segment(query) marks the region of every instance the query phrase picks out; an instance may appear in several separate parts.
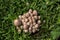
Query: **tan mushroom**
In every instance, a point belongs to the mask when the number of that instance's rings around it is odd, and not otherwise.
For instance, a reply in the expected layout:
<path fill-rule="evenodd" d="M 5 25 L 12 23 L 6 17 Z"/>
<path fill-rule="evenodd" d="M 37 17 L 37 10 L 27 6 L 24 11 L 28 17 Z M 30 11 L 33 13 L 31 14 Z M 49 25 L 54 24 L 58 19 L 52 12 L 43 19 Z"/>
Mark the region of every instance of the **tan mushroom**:
<path fill-rule="evenodd" d="M 27 27 L 29 26 L 25 25 L 24 24 L 23 29 L 27 30 L 29 28 Z"/>
<path fill-rule="evenodd" d="M 40 24 L 41 22 L 42 21 L 38 20 L 37 23 Z"/>
<path fill-rule="evenodd" d="M 42 17 L 39 16 L 36 18 L 40 19 Z"/>
<path fill-rule="evenodd" d="M 37 20 L 37 16 L 34 16 L 34 19 Z"/>
<path fill-rule="evenodd" d="M 37 24 L 33 27 L 38 28 L 39 28 L 39 25 Z"/>
<path fill-rule="evenodd" d="M 14 20 L 14 25 L 16 26 L 20 26 L 21 22 L 17 19 Z"/>
<path fill-rule="evenodd" d="M 22 30 L 26 33 L 29 31 L 27 30 Z"/>
<path fill-rule="evenodd" d="M 36 29 L 33 29 L 32 32 L 35 33 L 36 31 Z"/>
<path fill-rule="evenodd" d="M 33 12 L 34 13 L 32 14 L 37 16 L 37 11 L 35 9 Z"/>
<path fill-rule="evenodd" d="M 32 13 L 32 8 L 31 10 L 30 8 L 28 13 Z"/>
<path fill-rule="evenodd" d="M 29 27 L 29 32 L 32 33 L 32 27 Z"/>

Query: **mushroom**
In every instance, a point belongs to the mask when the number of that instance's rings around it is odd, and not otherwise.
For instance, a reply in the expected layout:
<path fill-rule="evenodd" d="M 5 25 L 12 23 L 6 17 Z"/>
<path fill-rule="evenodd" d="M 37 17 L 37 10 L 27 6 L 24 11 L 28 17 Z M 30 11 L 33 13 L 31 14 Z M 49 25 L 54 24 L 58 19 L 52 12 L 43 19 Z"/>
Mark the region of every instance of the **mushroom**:
<path fill-rule="evenodd" d="M 40 24 L 41 22 L 42 21 L 38 20 L 37 23 Z"/>
<path fill-rule="evenodd" d="M 37 16 L 37 11 L 35 9 L 33 12 L 34 13 L 32 14 Z"/>
<path fill-rule="evenodd" d="M 24 22 L 23 21 L 23 25 L 26 25 L 28 23 Z"/>
<path fill-rule="evenodd" d="M 29 32 L 32 33 L 32 27 L 29 27 Z"/>
<path fill-rule="evenodd" d="M 20 29 L 17 25 L 16 28 L 16 29 Z"/>
<path fill-rule="evenodd" d="M 32 32 L 35 33 L 36 31 L 36 29 L 33 29 Z"/>
<path fill-rule="evenodd" d="M 28 20 L 29 19 L 25 18 L 25 22 L 28 22 Z"/>
<path fill-rule="evenodd" d="M 28 27 L 30 24 L 30 22 L 27 22 Z"/>
<path fill-rule="evenodd" d="M 34 16 L 34 19 L 37 20 L 37 16 Z"/>
<path fill-rule="evenodd" d="M 35 19 L 32 19 L 33 23 L 35 22 Z"/>
<path fill-rule="evenodd" d="M 40 16 L 36 17 L 39 19 L 40 19 Z"/>
<path fill-rule="evenodd" d="M 18 29 L 18 33 L 22 32 L 21 31 L 21 29 Z"/>
<path fill-rule="evenodd" d="M 21 20 L 23 24 L 25 21 L 24 19 Z"/>
<path fill-rule="evenodd" d="M 25 25 L 24 24 L 23 29 L 27 30 L 29 28 L 27 27 L 29 26 Z"/>
<path fill-rule="evenodd" d="M 21 22 L 17 19 L 14 20 L 14 25 L 16 26 L 20 26 Z"/>
<path fill-rule="evenodd" d="M 20 15 L 18 16 L 21 21 L 22 17 L 22 16 Z"/>
<path fill-rule="evenodd" d="M 37 24 L 33 27 L 38 28 L 39 28 L 39 25 Z"/>
<path fill-rule="evenodd" d="M 26 33 L 29 31 L 27 30 L 22 30 Z"/>
<path fill-rule="evenodd" d="M 28 18 L 29 17 L 29 13 L 27 13 L 24 15 Z"/>
<path fill-rule="evenodd" d="M 22 16 L 22 19 L 26 18 L 24 17 L 26 16 Z"/>
<path fill-rule="evenodd" d="M 32 8 L 31 10 L 30 8 L 28 13 L 32 13 Z"/>
<path fill-rule="evenodd" d="M 36 25 L 35 21 L 33 24 L 34 25 Z"/>
<path fill-rule="evenodd" d="M 23 29 L 23 26 L 20 26 L 21 29 Z"/>

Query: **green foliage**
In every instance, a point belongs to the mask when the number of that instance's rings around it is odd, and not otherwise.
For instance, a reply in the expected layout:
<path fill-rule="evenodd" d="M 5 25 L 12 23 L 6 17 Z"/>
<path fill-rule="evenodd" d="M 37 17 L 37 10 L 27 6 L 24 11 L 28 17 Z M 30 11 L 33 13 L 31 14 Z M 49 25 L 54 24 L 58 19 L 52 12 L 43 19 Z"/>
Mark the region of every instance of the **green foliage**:
<path fill-rule="evenodd" d="M 60 26 L 60 0 L 0 0 L 0 40 L 50 40 L 57 39 L 55 38 L 59 36 L 57 35 L 60 35 L 60 30 L 59 32 L 60 28 L 59 30 Z M 37 33 L 33 35 L 26 34 L 24 33 L 18 34 L 16 29 L 14 25 L 13 24 L 13 20 L 19 16 L 17 15 L 21 15 L 29 10 L 29 9 L 33 9 L 34 11 L 34 9 L 38 11 L 38 13 L 41 17 L 42 25 L 41 23 L 40 31 Z M 46 23 L 43 22 L 44 20 L 45 22 Z M 57 25 L 58 25 L 58 26 L 57 27 Z"/>

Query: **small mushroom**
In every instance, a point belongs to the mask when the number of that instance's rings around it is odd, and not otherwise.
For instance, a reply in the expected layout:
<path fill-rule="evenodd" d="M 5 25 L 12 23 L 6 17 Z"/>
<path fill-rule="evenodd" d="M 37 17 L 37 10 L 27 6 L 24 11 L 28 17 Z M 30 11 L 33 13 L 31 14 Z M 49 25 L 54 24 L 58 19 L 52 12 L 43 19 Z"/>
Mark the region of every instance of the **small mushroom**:
<path fill-rule="evenodd" d="M 35 22 L 35 19 L 32 19 L 33 23 Z"/>
<path fill-rule="evenodd" d="M 24 19 L 21 20 L 23 24 L 25 21 Z"/>
<path fill-rule="evenodd" d="M 39 28 L 39 25 L 37 24 L 36 23 L 35 28 Z"/>
<path fill-rule="evenodd" d="M 41 22 L 42 21 L 38 20 L 37 23 L 40 24 Z"/>
<path fill-rule="evenodd" d="M 33 29 L 32 32 L 35 33 L 36 31 L 36 29 Z"/>
<path fill-rule="evenodd" d="M 22 30 L 26 33 L 29 31 L 27 30 Z"/>
<path fill-rule="evenodd" d="M 29 27 L 29 32 L 32 33 L 32 27 Z"/>
<path fill-rule="evenodd" d="M 32 17 L 28 17 L 29 21 L 31 18 Z"/>
<path fill-rule="evenodd" d="M 22 16 L 22 19 L 26 18 L 24 17 L 26 16 Z"/>
<path fill-rule="evenodd" d="M 25 18 L 25 22 L 28 22 L 28 20 L 29 19 Z"/>
<path fill-rule="evenodd" d="M 20 24 L 20 21 L 17 19 L 14 20 L 14 25 L 16 26 L 20 26 L 21 22 Z"/>
<path fill-rule="evenodd" d="M 35 21 L 33 24 L 34 25 L 36 25 Z"/>
<path fill-rule="evenodd" d="M 27 22 L 28 27 L 30 24 L 30 22 Z"/>
<path fill-rule="evenodd" d="M 18 29 L 18 33 L 22 32 L 21 31 L 21 29 Z"/>
<path fill-rule="evenodd" d="M 20 29 L 17 25 L 16 28 L 16 29 Z"/>
<path fill-rule="evenodd" d="M 36 17 L 39 19 L 40 19 L 40 16 Z"/>
<path fill-rule="evenodd" d="M 19 15 L 19 17 L 18 15 L 19 19 L 23 19 L 21 17 L 23 16 Z"/>
<path fill-rule="evenodd" d="M 24 22 L 21 24 L 25 25 L 28 23 Z"/>
<path fill-rule="evenodd" d="M 29 13 L 27 13 L 24 15 L 28 18 L 29 17 Z"/>
<path fill-rule="evenodd" d="M 33 15 L 37 15 L 37 11 L 35 9 L 33 12 Z"/>
<path fill-rule="evenodd" d="M 39 31 L 39 29 L 36 29 L 36 31 Z"/>
<path fill-rule="evenodd" d="M 32 8 L 31 10 L 30 8 L 28 13 L 32 13 Z"/>
<path fill-rule="evenodd" d="M 20 26 L 21 29 L 23 29 L 23 26 Z"/>
<path fill-rule="evenodd" d="M 29 28 L 27 27 L 29 26 L 25 25 L 24 24 L 23 29 L 27 30 Z"/>
<path fill-rule="evenodd" d="M 37 16 L 34 16 L 34 19 L 37 20 Z"/>

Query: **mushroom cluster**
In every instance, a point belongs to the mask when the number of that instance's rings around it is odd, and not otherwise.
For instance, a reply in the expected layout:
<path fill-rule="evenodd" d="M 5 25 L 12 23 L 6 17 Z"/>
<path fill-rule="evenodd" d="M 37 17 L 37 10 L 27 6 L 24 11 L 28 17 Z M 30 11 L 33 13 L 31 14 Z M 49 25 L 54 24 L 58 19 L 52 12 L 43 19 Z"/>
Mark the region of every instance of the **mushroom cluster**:
<path fill-rule="evenodd" d="M 23 30 L 23 32 L 28 33 L 26 32 L 33 33 L 34 33 L 40 30 L 39 29 L 41 23 L 40 16 L 38 16 L 38 14 L 36 10 L 31 11 L 33 10 L 31 9 L 30 8 L 28 12 L 23 14 L 24 15 L 19 15 L 18 19 L 16 19 L 14 20 L 14 24 L 18 30 L 18 32 L 22 32 L 20 31 Z"/>

